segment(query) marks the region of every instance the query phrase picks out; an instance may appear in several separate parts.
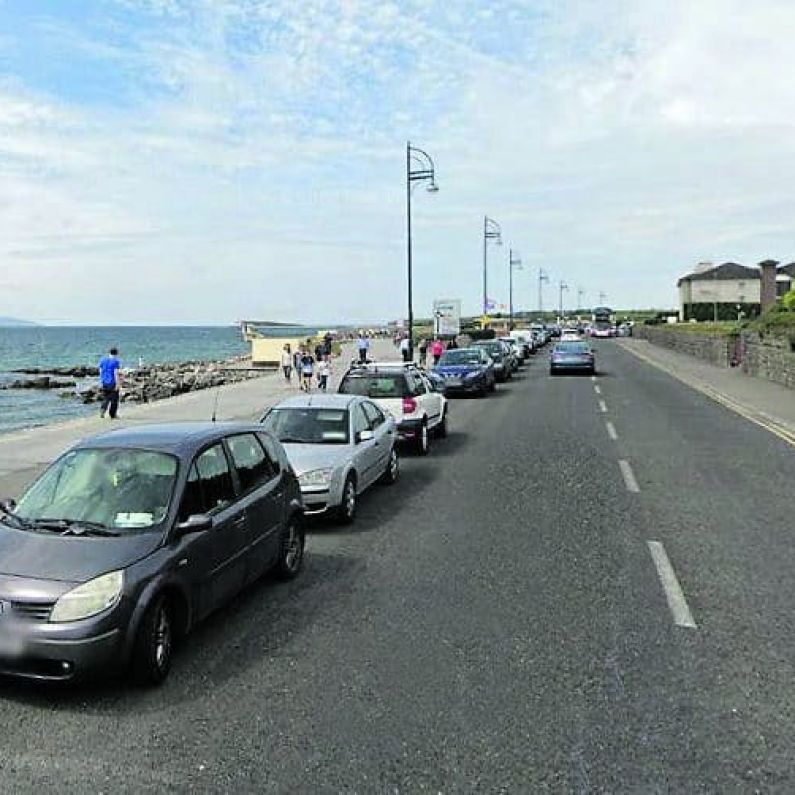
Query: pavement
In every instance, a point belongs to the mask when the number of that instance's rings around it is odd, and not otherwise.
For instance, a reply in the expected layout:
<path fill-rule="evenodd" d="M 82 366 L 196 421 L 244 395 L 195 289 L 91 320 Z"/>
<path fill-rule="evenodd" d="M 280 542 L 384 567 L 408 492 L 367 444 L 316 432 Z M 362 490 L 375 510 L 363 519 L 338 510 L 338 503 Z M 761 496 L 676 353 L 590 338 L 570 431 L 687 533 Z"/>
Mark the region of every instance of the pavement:
<path fill-rule="evenodd" d="M 435 441 L 428 458 L 404 457 L 400 483 L 364 495 L 354 527 L 313 522 L 303 576 L 286 585 L 267 579 L 248 589 L 197 629 L 176 656 L 169 680 L 159 690 L 138 689 L 122 679 L 54 689 L 12 681 L 0 681 L 0 782 L 10 792 L 119 792 L 480 793 L 720 793 L 791 792 L 795 787 L 795 598 L 792 499 L 792 444 L 608 340 L 597 342 L 599 377 L 550 377 L 543 354 L 492 397 L 453 401 L 448 439 Z"/>

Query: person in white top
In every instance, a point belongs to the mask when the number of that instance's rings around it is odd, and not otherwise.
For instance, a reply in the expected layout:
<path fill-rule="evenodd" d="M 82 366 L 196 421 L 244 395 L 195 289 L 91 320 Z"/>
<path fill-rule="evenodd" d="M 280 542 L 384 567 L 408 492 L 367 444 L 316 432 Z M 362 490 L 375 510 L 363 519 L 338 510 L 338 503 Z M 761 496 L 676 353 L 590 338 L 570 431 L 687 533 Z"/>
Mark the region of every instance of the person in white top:
<path fill-rule="evenodd" d="M 289 344 L 285 344 L 281 356 L 281 364 L 285 379 L 289 384 L 291 381 L 291 375 L 293 367 L 293 357 L 290 346 Z"/>
<path fill-rule="evenodd" d="M 318 386 L 321 391 L 326 392 L 329 378 L 331 374 L 331 365 L 328 356 L 324 356 L 318 366 L 317 374 L 318 382 Z"/>
<path fill-rule="evenodd" d="M 408 335 L 401 340 L 400 345 L 400 349 L 404 363 L 411 361 L 411 346 L 410 341 Z"/>

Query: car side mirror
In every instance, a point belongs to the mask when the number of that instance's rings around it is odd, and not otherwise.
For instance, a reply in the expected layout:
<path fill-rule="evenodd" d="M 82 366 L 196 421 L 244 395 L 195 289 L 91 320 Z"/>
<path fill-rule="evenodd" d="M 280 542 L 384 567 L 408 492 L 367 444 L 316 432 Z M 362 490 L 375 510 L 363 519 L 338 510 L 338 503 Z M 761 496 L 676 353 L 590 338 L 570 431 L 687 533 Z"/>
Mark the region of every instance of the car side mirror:
<path fill-rule="evenodd" d="M 12 512 L 16 509 L 17 505 L 16 500 L 9 498 L 0 501 L 0 505 L 2 509 L 8 512 Z"/>
<path fill-rule="evenodd" d="M 372 430 L 363 430 L 358 433 L 358 441 L 359 443 L 372 440 L 376 437 Z"/>
<path fill-rule="evenodd" d="M 176 528 L 180 536 L 201 532 L 212 529 L 214 525 L 213 517 L 206 514 L 193 514 L 186 520 L 177 524 Z"/>

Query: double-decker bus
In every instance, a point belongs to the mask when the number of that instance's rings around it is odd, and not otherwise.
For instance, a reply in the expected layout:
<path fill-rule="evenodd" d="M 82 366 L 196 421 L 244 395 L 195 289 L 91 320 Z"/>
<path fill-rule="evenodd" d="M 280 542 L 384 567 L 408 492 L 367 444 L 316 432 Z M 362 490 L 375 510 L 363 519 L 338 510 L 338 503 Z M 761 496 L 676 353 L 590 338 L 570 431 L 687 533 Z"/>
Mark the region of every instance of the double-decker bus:
<path fill-rule="evenodd" d="M 615 317 L 612 309 L 605 307 L 595 307 L 592 312 L 592 327 L 591 334 L 595 337 L 612 337 L 616 335 L 615 322 Z"/>

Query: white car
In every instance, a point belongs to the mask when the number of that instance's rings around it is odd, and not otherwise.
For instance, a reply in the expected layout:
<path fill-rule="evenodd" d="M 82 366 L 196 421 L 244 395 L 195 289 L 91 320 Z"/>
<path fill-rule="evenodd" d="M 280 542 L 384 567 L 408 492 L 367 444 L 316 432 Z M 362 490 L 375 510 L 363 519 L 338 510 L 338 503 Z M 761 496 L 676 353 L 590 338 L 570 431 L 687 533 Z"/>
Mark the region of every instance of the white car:
<path fill-rule="evenodd" d="M 561 342 L 572 341 L 580 341 L 584 338 L 579 332 L 572 330 L 565 330 L 562 334 L 560 340 Z"/>
<path fill-rule="evenodd" d="M 419 455 L 428 454 L 431 435 L 442 438 L 446 436 L 449 406 L 444 394 L 436 389 L 423 370 L 412 363 L 388 362 L 369 362 L 365 364 L 354 364 L 343 377 L 338 390 L 341 394 L 353 394 L 365 396 L 390 413 L 396 420 L 399 438 L 403 441 L 410 443 Z"/>

